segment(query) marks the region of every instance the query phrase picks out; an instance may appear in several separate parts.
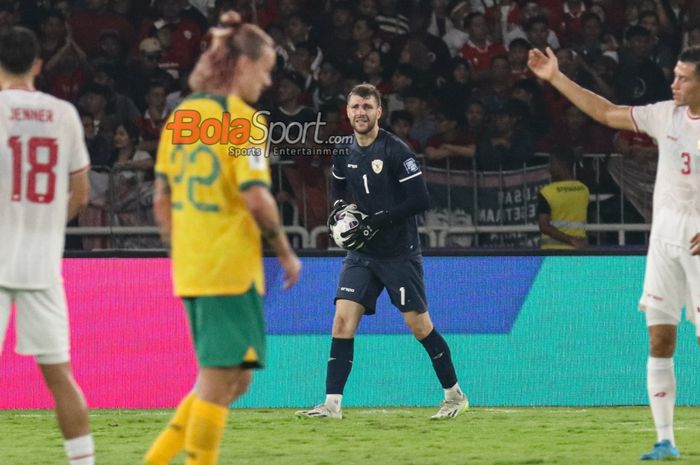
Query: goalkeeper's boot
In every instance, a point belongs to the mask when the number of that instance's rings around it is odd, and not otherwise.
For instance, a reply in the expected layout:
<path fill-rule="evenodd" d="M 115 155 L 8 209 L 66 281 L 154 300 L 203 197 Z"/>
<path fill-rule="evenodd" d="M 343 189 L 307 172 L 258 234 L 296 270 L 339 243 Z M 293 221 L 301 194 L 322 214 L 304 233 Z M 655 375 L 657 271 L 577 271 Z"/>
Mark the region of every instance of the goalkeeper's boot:
<path fill-rule="evenodd" d="M 330 406 L 324 403 L 325 404 L 320 404 L 311 409 L 306 410 L 302 410 L 295 412 L 295 415 L 300 417 L 319 418 L 323 418 L 342 419 L 342 409 L 338 407 L 337 409 Z"/>
<path fill-rule="evenodd" d="M 648 461 L 654 460 L 656 461 L 672 459 L 677 459 L 681 457 L 679 450 L 671 444 L 670 440 L 663 440 L 654 444 L 653 449 L 649 452 L 641 456 L 639 460 Z"/>
<path fill-rule="evenodd" d="M 466 395 L 462 393 L 460 398 L 450 400 L 446 399 L 441 402 L 440 408 L 436 414 L 431 417 L 431 419 L 447 419 L 456 417 L 469 408 L 469 403 Z"/>

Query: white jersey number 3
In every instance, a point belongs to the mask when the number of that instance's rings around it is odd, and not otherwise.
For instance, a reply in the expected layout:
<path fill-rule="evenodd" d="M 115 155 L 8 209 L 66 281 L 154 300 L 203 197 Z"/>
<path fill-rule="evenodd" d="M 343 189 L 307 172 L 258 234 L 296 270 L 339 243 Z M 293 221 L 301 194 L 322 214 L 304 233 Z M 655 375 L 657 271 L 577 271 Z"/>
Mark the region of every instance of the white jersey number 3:
<path fill-rule="evenodd" d="M 56 176 L 54 169 L 58 160 L 58 146 L 54 138 L 31 137 L 24 145 L 18 135 L 8 138 L 7 143 L 12 153 L 12 179 L 11 200 L 19 203 L 22 199 L 23 189 L 26 175 L 26 198 L 33 203 L 50 203 L 54 200 L 56 181 Z M 45 187 L 44 192 L 38 192 L 39 179 L 45 178 Z M 23 171 L 25 151 L 30 167 L 25 174 Z M 46 152 L 46 156 L 41 161 L 39 155 L 40 151 Z"/>

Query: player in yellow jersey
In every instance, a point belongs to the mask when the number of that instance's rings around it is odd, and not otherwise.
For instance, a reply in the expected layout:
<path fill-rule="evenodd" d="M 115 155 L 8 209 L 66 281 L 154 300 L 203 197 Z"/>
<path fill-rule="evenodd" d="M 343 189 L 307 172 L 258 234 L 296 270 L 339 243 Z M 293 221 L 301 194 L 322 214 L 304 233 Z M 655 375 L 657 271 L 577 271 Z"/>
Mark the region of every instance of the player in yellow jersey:
<path fill-rule="evenodd" d="M 586 225 L 589 200 L 589 189 L 582 183 L 575 179 L 573 168 L 575 161 L 574 153 L 568 149 L 564 149 L 552 154 L 550 161 L 550 173 L 552 177 L 551 183 L 541 188 L 538 194 L 538 205 L 537 209 L 539 226 L 541 234 L 541 249 L 547 249 L 572 250 L 586 247 L 587 243 Z"/>
<path fill-rule="evenodd" d="M 292 286 L 298 279 L 301 266 L 280 227 L 277 207 L 269 191 L 270 180 L 262 131 L 226 142 L 220 136 L 235 125 L 199 134 L 199 140 L 179 144 L 178 110 L 200 119 L 202 125 L 234 120 L 239 123 L 253 118 L 254 111 L 250 106 L 271 82 L 270 74 L 276 60 L 272 39 L 255 25 L 241 23 L 238 13 L 228 12 L 222 16 L 220 26 L 212 30 L 212 42 L 197 64 L 190 78 L 190 85 L 194 93 L 176 109 L 162 133 L 157 156 L 155 212 L 163 241 L 170 244 L 175 295 L 182 297 L 188 314 L 199 366 L 195 390 L 183 399 L 166 429 L 158 437 L 144 458 L 147 465 L 166 465 L 183 449 L 187 452 L 186 465 L 212 465 L 218 463 L 219 447 L 230 404 L 246 391 L 252 379 L 251 369 L 263 367 L 265 359 L 264 323 L 261 297 L 264 291 L 261 236 L 273 247 L 285 272 L 285 288 Z M 208 140 L 215 134 L 218 141 Z"/>

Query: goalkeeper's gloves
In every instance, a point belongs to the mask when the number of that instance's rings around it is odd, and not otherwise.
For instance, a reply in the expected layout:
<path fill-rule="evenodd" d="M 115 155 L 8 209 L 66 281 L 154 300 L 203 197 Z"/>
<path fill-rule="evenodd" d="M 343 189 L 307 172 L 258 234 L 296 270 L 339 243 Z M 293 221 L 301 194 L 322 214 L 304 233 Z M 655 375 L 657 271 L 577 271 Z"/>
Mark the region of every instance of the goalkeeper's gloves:
<path fill-rule="evenodd" d="M 374 237 L 379 230 L 391 224 L 391 221 L 387 211 L 380 211 L 364 218 L 360 220 L 360 224 L 351 230 L 341 234 L 342 237 L 348 239 L 345 246 L 350 250 L 356 250 L 361 248 L 370 240 Z"/>
<path fill-rule="evenodd" d="M 345 208 L 349 205 L 345 200 L 339 199 L 334 202 L 333 206 L 327 221 L 327 226 L 330 232 L 332 227 L 336 224 L 336 216 L 339 211 Z"/>

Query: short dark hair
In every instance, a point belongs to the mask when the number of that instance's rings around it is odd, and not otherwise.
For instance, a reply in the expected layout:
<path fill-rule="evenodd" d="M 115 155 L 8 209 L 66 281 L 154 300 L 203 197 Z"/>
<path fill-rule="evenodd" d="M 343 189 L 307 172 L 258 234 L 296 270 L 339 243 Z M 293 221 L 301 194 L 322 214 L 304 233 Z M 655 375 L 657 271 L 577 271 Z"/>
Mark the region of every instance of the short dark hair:
<path fill-rule="evenodd" d="M 348 93 L 347 100 L 349 101 L 352 96 L 355 95 L 362 98 L 367 98 L 372 97 L 376 99 L 378 106 L 381 106 L 382 102 L 381 98 L 381 94 L 375 86 L 371 84 L 367 83 L 361 83 L 352 88 L 352 90 Z"/>
<path fill-rule="evenodd" d="M 132 121 L 126 120 L 116 125 L 115 130 L 122 126 L 128 135 L 130 140 L 136 145 L 139 141 L 140 137 L 140 128 Z"/>
<path fill-rule="evenodd" d="M 0 32 L 0 66 L 7 72 L 13 75 L 22 75 L 26 73 L 31 69 L 34 62 L 38 57 L 40 48 L 38 40 L 35 34 L 30 30 L 26 28 L 18 26 L 14 26 L 4 31 Z"/>
<path fill-rule="evenodd" d="M 681 52 L 678 59 L 679 62 L 688 63 L 693 63 L 695 66 L 695 71 L 696 77 L 700 77 L 700 46 L 696 45 L 694 46 L 688 47 Z"/>
<path fill-rule="evenodd" d="M 531 30 L 535 24 L 543 24 L 547 27 L 549 27 L 549 22 L 546 16 L 542 15 L 538 15 L 530 18 L 527 20 L 524 26 L 524 29 L 526 32 Z"/>
<path fill-rule="evenodd" d="M 508 50 L 510 50 L 514 48 L 519 48 L 527 50 L 531 50 L 531 46 L 530 44 L 527 40 L 521 37 L 517 37 L 509 42 L 508 46 Z"/>
<path fill-rule="evenodd" d="M 584 24 L 590 21 L 595 21 L 602 25 L 603 23 L 601 19 L 596 13 L 590 12 L 585 12 L 581 17 L 581 24 Z"/>
<path fill-rule="evenodd" d="M 470 27 L 473 20 L 478 17 L 485 17 L 484 13 L 478 12 L 472 12 L 464 18 L 464 25 L 465 29 Z"/>

